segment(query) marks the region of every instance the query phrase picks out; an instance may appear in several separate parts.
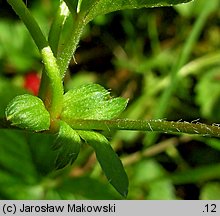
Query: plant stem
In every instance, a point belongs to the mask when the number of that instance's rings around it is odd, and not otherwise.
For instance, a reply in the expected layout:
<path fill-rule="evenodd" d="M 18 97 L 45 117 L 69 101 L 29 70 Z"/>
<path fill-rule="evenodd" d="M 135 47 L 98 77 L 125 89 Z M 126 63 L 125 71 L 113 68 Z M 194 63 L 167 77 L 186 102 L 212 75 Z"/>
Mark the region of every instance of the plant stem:
<path fill-rule="evenodd" d="M 27 28 L 33 39 L 39 50 L 41 50 L 48 45 L 47 41 L 41 30 L 39 26 L 22 0 L 7 0 L 10 5 L 11 5 L 13 9 L 17 14 L 23 22 Z"/>
<path fill-rule="evenodd" d="M 157 26 L 156 21 L 156 15 L 155 13 L 151 13 L 150 15 L 149 13 L 149 17 L 147 21 L 148 21 L 148 32 L 150 39 L 151 47 L 152 53 L 153 51 L 153 56 L 156 56 L 161 53 L 159 38 Z"/>
<path fill-rule="evenodd" d="M 155 145 L 150 146 L 150 147 L 145 149 L 142 151 L 135 152 L 126 156 L 122 158 L 123 165 L 126 166 L 136 163 L 139 161 L 141 161 L 143 158 L 152 157 L 160 153 L 165 151 L 166 150 L 171 147 L 176 146 L 179 144 L 179 140 L 177 137 L 173 137 L 173 138 L 168 139 L 159 143 Z"/>
<path fill-rule="evenodd" d="M 51 26 L 48 38 L 49 43 L 54 54 L 55 57 L 57 54 L 59 42 L 62 30 L 66 20 L 69 15 L 69 12 L 68 7 L 67 7 L 65 2 L 61 0 L 60 0 L 60 4 L 54 20 Z"/>
<path fill-rule="evenodd" d="M 169 104 L 171 104 L 167 102 L 169 101 L 171 96 L 177 87 L 180 76 L 178 76 L 178 73 L 182 66 L 186 63 L 199 36 L 210 12 L 205 5 L 205 6 L 202 11 L 195 23 L 191 32 L 183 48 L 182 52 L 179 57 L 176 64 L 172 68 L 170 76 L 171 76 L 170 84 L 166 90 L 164 92 L 159 102 L 158 107 L 154 116 L 156 118 L 163 118 Z"/>
<path fill-rule="evenodd" d="M 63 50 L 58 55 L 57 62 L 59 66 L 61 76 L 64 77 L 65 73 L 72 58 L 77 48 L 81 35 L 86 24 L 84 23 L 82 19 L 78 19 L 76 16 L 75 22 L 70 33 L 69 37 L 67 37 L 66 41 L 65 41 Z"/>
<path fill-rule="evenodd" d="M 51 117 L 51 119 L 52 121 L 58 118 L 62 110 L 63 102 L 63 86 L 62 81 L 57 63 L 52 51 L 49 46 L 44 48 L 43 48 L 41 52 L 48 78 L 49 78 L 52 91 L 52 94 L 50 103 L 49 110 Z"/>
<path fill-rule="evenodd" d="M 220 49 L 219 51 L 213 52 L 205 55 L 190 62 L 180 69 L 182 70 L 179 71 L 179 75 L 182 77 L 188 76 L 190 74 L 195 74 L 195 76 L 197 72 L 200 72 L 204 70 L 204 68 L 212 67 L 215 66 L 219 66 L 220 64 L 220 60 L 219 62 L 220 56 Z"/>
<path fill-rule="evenodd" d="M 175 185 L 180 185 L 193 183 L 202 182 L 206 182 L 209 180 L 218 179 L 220 178 L 220 174 L 219 169 L 220 171 L 220 164 L 218 163 L 214 163 L 216 164 L 212 164 L 199 167 L 191 169 L 191 170 L 184 171 L 172 174 L 169 178 Z"/>
<path fill-rule="evenodd" d="M 68 17 L 69 13 L 69 11 L 65 3 L 61 0 L 60 0 L 60 4 L 58 9 L 54 20 L 51 26 L 48 38 L 48 41 L 53 52 L 55 57 L 57 56 L 57 53 L 60 39 L 61 33 L 67 17 Z M 43 71 L 41 79 L 41 83 L 39 92 L 39 96 L 45 103 L 47 107 L 48 104 L 48 98 L 51 98 L 51 87 L 49 84 L 49 79 L 46 73 Z"/>
<path fill-rule="evenodd" d="M 207 11 L 208 4 L 207 2 L 204 7 L 201 13 L 197 19 L 189 36 L 178 59 L 176 64 L 173 67 L 170 74 L 170 83 L 163 93 L 159 101 L 158 102 L 157 108 L 155 113 L 154 115 L 154 119 L 163 118 L 166 111 L 170 103 L 167 103 L 171 100 L 170 99 L 178 84 L 180 77 L 178 73 L 181 68 L 187 61 L 194 46 L 194 45 L 198 38 L 207 19 L 207 18 L 211 11 L 209 8 Z M 148 144 L 151 144 L 155 142 L 157 135 L 153 134 L 147 137 L 148 141 L 147 140 Z"/>
<path fill-rule="evenodd" d="M 220 127 L 214 124 L 212 125 L 208 125 L 200 123 L 178 122 L 171 121 L 155 120 L 131 120 L 127 119 L 105 120 L 78 120 L 74 119 L 70 120 L 66 119 L 66 121 L 73 129 L 78 130 L 128 130 L 149 131 L 154 132 L 175 133 L 179 133 L 196 134 L 206 136 L 220 137 Z"/>
<path fill-rule="evenodd" d="M 70 125 L 72 129 L 77 130 L 99 130 L 103 131 L 120 130 L 131 130 L 140 131 L 161 132 L 175 134 L 179 133 L 194 134 L 205 136 L 220 137 L 220 125 L 216 124 L 209 125 L 197 122 L 196 123 L 192 122 L 191 123 L 187 122 L 176 122 L 172 121 L 154 120 L 131 120 L 127 119 L 105 120 L 92 120 L 88 119 L 84 120 L 78 119 L 65 119 L 65 122 Z M 0 119 L 0 129 L 4 129 L 9 127 L 8 122 L 4 119 Z M 14 126 L 10 128 L 15 128 Z"/>
<path fill-rule="evenodd" d="M 26 26 L 31 35 L 39 50 L 41 54 L 43 61 L 45 65 L 46 72 L 50 82 L 52 90 L 52 97 L 47 99 L 50 100 L 49 113 L 50 111 L 52 122 L 56 117 L 57 119 L 61 111 L 63 102 L 63 87 L 59 69 L 52 51 L 50 47 L 39 26 L 32 15 L 31 14 L 22 0 L 8 0 L 8 2 L 12 7 L 14 11 L 15 11 Z"/>

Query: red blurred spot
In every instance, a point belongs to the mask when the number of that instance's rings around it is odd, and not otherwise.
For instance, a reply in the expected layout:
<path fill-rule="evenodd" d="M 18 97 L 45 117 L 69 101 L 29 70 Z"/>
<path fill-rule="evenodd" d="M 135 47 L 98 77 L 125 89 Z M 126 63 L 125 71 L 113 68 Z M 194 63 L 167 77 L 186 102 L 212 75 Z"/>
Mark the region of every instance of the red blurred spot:
<path fill-rule="evenodd" d="M 39 75 L 35 72 L 31 72 L 27 74 L 26 74 L 24 78 L 24 88 L 26 89 L 35 95 L 38 95 L 38 93 L 40 85 L 40 79 Z"/>

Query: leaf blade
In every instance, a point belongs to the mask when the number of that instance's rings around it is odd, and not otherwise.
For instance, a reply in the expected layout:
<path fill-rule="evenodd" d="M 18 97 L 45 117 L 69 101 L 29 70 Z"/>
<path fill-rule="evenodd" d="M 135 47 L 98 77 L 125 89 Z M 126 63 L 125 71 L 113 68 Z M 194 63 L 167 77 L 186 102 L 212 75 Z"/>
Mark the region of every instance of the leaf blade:
<path fill-rule="evenodd" d="M 56 151 L 57 148 L 59 150 L 55 163 L 55 168 L 57 169 L 61 169 L 65 167 L 66 165 L 70 163 L 71 164 L 75 161 L 78 156 L 80 150 L 81 144 L 81 140 L 79 136 L 76 131 L 75 131 L 66 123 L 62 121 L 60 121 L 60 128 L 59 133 L 57 139 L 56 139 L 53 147 Z"/>
<path fill-rule="evenodd" d="M 7 120 L 11 122 L 11 124 L 21 128 L 30 130 L 39 131 L 48 130 L 50 126 L 50 115 L 48 111 L 46 109 L 42 100 L 39 98 L 35 96 L 27 94 L 22 94 L 24 95 L 19 95 L 14 98 L 8 105 L 6 108 L 5 112 Z"/>
<path fill-rule="evenodd" d="M 112 12 L 120 10 L 129 9 L 137 9 L 145 7 L 147 8 L 152 7 L 170 6 L 182 3 L 186 3 L 192 1 L 190 0 L 114 0 L 114 3 L 110 0 L 83 0 L 80 5 L 80 13 L 84 20 L 86 24 L 87 23 L 99 15 L 103 15 Z M 66 3 L 71 6 L 72 9 L 77 7 L 76 6 L 75 7 L 76 1 L 66 0 Z"/>
<path fill-rule="evenodd" d="M 67 92 L 64 96 L 64 106 L 63 110 L 61 114 L 61 118 L 65 121 L 67 119 L 92 119 L 105 120 L 114 118 L 118 116 L 125 108 L 127 104 L 127 100 L 121 97 L 115 98 L 111 98 L 109 93 L 106 89 L 101 86 L 97 84 L 87 84 L 71 90 Z"/>
<path fill-rule="evenodd" d="M 84 139 L 95 151 L 97 159 L 99 162 L 108 180 L 113 186 L 122 196 L 126 197 L 128 192 L 128 178 L 125 171 L 121 161 L 117 155 L 114 151 L 106 138 L 102 135 L 96 132 L 88 131 L 78 131 L 78 132 L 82 139 Z"/>

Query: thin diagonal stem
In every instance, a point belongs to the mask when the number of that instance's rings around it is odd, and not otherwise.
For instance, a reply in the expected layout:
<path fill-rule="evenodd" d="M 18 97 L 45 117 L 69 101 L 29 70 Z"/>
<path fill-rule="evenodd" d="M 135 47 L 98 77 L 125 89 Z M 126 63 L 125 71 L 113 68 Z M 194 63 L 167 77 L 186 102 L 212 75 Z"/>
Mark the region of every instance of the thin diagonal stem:
<path fill-rule="evenodd" d="M 39 50 L 41 50 L 48 45 L 47 41 L 40 28 L 38 24 L 31 14 L 30 12 L 22 0 L 7 0 L 10 5 L 11 5 L 13 9 L 17 14 L 23 22 L 27 28 L 33 39 Z"/>
<path fill-rule="evenodd" d="M 26 26 L 31 35 L 39 50 L 41 54 L 46 70 L 47 75 L 49 79 L 50 85 L 51 83 L 52 93 L 51 98 L 49 98 L 50 102 L 50 106 L 48 108 L 51 115 L 52 120 L 58 117 L 61 111 L 63 102 L 63 87 L 62 80 L 60 74 L 59 68 L 56 62 L 56 59 L 49 45 L 40 28 L 38 24 L 22 0 L 8 0 L 8 2 L 12 7 L 14 11 L 15 11 Z"/>
<path fill-rule="evenodd" d="M 172 69 L 171 68 L 170 77 L 170 83 L 161 96 L 160 100 L 158 101 L 157 108 L 154 114 L 154 118 L 156 119 L 163 118 L 167 110 L 169 105 L 168 101 L 169 101 L 179 82 L 180 77 L 178 72 L 183 66 L 187 61 L 199 36 L 206 21 L 211 11 L 209 8 L 207 11 L 208 6 L 208 2 L 204 7 L 197 19 L 189 36 L 178 59 L 176 65 L 175 63 Z M 157 135 L 153 134 L 149 136 L 148 135 L 147 139 L 148 144 L 151 144 L 155 142 Z"/>

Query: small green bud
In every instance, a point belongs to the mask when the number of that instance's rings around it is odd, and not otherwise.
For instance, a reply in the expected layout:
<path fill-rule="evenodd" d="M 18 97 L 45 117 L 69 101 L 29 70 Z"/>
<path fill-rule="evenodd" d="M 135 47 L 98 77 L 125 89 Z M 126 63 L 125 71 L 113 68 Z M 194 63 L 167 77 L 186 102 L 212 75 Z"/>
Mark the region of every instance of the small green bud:
<path fill-rule="evenodd" d="M 5 112 L 7 120 L 12 122 L 12 125 L 25 129 L 36 131 L 39 131 L 48 130 L 50 126 L 50 115 L 48 111 L 46 109 L 41 99 L 35 96 L 27 94 L 23 94 L 25 95 L 20 95 L 14 98 L 8 105 Z"/>

